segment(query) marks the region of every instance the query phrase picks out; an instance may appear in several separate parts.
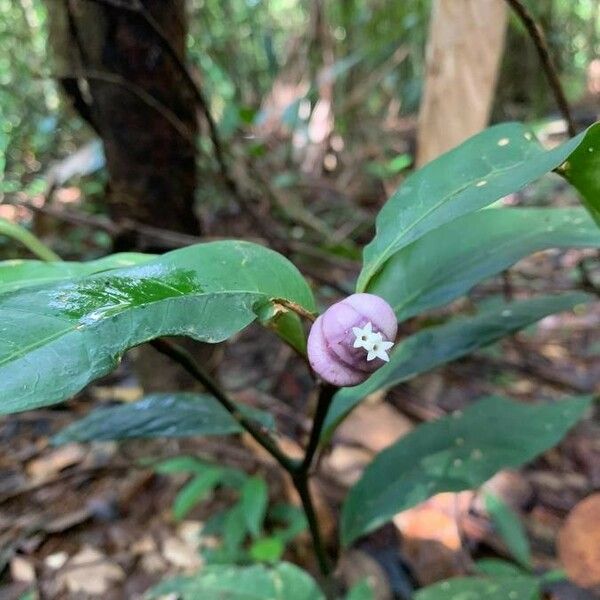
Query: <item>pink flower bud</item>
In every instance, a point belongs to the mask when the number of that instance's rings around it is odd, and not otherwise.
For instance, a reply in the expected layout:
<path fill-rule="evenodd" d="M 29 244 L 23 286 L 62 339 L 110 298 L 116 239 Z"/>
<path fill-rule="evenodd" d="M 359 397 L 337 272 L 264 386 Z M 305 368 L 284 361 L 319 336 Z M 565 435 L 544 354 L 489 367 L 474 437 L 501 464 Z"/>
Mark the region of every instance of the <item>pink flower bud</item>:
<path fill-rule="evenodd" d="M 307 347 L 309 362 L 316 373 L 327 382 L 340 387 L 357 385 L 367 379 L 371 373 L 381 367 L 389 360 L 388 351 L 393 344 L 397 331 L 397 322 L 396 317 L 390 305 L 380 297 L 372 294 L 361 293 L 352 295 L 334 304 L 318 317 L 310 330 Z"/>

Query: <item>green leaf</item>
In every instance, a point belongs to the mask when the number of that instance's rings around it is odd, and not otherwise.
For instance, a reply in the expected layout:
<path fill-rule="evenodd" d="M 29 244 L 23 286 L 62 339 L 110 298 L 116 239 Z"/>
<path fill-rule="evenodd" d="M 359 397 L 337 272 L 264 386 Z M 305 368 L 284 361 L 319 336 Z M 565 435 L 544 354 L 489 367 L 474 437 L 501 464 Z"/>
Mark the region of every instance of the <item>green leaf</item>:
<path fill-rule="evenodd" d="M 600 227 L 600 123 L 596 123 L 588 129 L 582 141 L 559 171 L 581 194 L 583 203 Z"/>
<path fill-rule="evenodd" d="M 284 524 L 284 527 L 277 527 L 274 534 L 286 544 L 290 542 L 297 536 L 308 528 L 308 525 L 305 513 L 301 508 L 290 504 L 278 504 L 269 508 L 269 519 L 278 523 Z"/>
<path fill-rule="evenodd" d="M 517 577 L 478 578 L 454 578 L 423 589 L 416 593 L 414 600 L 539 600 L 539 584 L 534 578 L 525 576 Z"/>
<path fill-rule="evenodd" d="M 591 403 L 591 397 L 574 398 L 551 404 L 526 405 L 498 397 L 488 397 L 476 403 L 465 410 L 431 423 L 424 424 L 379 454 L 367 468 L 358 482 L 350 491 L 343 506 L 341 518 L 341 542 L 346 546 L 360 536 L 377 528 L 397 513 L 413 506 L 440 492 L 459 491 L 478 487 L 501 469 L 518 467 L 558 443 L 566 433 L 582 416 Z"/>
<path fill-rule="evenodd" d="M 197 574 L 191 577 L 181 577 L 160 584 L 149 593 L 149 598 L 153 599 L 171 593 L 179 593 L 181 600 L 217 599 L 235 600 L 324 600 L 324 596 L 310 575 L 292 564 L 283 562 L 271 567 L 260 565 L 245 567 L 239 567 L 231 565 L 220 565 L 206 566 Z"/>
<path fill-rule="evenodd" d="M 197 475 L 180 490 L 175 499 L 173 505 L 173 515 L 176 521 L 182 520 L 189 512 L 195 506 L 209 495 L 219 484 L 223 474 L 221 469 L 217 467 L 206 467 L 203 472 Z"/>
<path fill-rule="evenodd" d="M 526 569 L 531 569 L 531 553 L 529 543 L 522 525 L 518 517 L 499 497 L 486 493 L 485 496 L 485 503 L 486 509 L 492 520 L 499 534 L 506 544 L 513 557 Z"/>
<path fill-rule="evenodd" d="M 346 596 L 346 600 L 375 600 L 375 596 L 370 584 L 369 585 L 368 579 L 364 579 L 357 584 L 353 586 Z"/>
<path fill-rule="evenodd" d="M 294 266 L 281 255 L 255 244 L 237 241 L 222 241 L 192 246 L 160 256 L 142 265 L 113 271 L 42 289 L 28 290 L 0 296 L 0 414 L 22 411 L 62 401 L 80 390 L 88 383 L 112 370 L 127 349 L 158 337 L 168 335 L 185 335 L 200 341 L 215 343 L 225 340 L 250 324 L 273 298 L 285 298 L 314 312 L 314 301 L 307 283 Z"/>
<path fill-rule="evenodd" d="M 549 151 L 544 150 L 527 127 L 517 123 L 508 123 L 492 127 L 471 138 L 458 147 L 443 155 L 409 176 L 384 206 L 377 217 L 375 238 L 365 247 L 363 258 L 364 265 L 357 284 L 358 292 L 367 289 L 370 281 L 389 259 L 395 253 L 434 229 L 459 217 L 485 207 L 504 196 L 521 188 L 562 164 L 584 139 L 584 133 Z"/>
<path fill-rule="evenodd" d="M 96 260 L 87 262 L 68 262 L 64 261 L 46 262 L 35 260 L 9 260 L 0 262 L 0 294 L 21 290 L 28 287 L 45 285 L 90 275 L 114 269 L 141 264 L 152 259 L 153 255 L 137 253 L 119 253 Z"/>
<path fill-rule="evenodd" d="M 53 438 L 53 443 L 60 444 L 75 442 L 118 440 L 134 438 L 173 438 L 206 435 L 224 435 L 238 433 L 243 430 L 229 413 L 209 394 L 186 393 L 159 393 L 151 394 L 136 402 L 95 410 L 83 418 L 66 427 Z M 274 420 L 270 414 L 238 404 L 239 411 L 269 429 L 274 429 Z"/>
<path fill-rule="evenodd" d="M 581 208 L 554 209 L 534 208 L 503 208 L 483 210 L 464 216 L 438 228 L 393 255 L 370 282 L 367 291 L 381 296 L 392 305 L 400 321 L 430 309 L 441 306 L 465 294 L 477 283 L 504 270 L 529 254 L 549 248 L 562 247 L 600 247 L 600 232 L 593 219 Z"/>
<path fill-rule="evenodd" d="M 206 468 L 211 466 L 211 464 L 191 456 L 176 456 L 151 465 L 154 470 L 158 473 L 163 474 L 188 473 L 202 473 Z"/>
<path fill-rule="evenodd" d="M 241 491 L 241 497 L 240 501 L 246 524 L 246 528 L 253 537 L 258 537 L 261 533 L 268 503 L 268 491 L 266 482 L 260 477 L 255 476 L 247 479 Z"/>
<path fill-rule="evenodd" d="M 25 228 L 17 224 L 0 217 L 0 235 L 6 236 L 21 243 L 33 254 L 44 261 L 61 261 L 60 257 L 49 248 L 35 236 Z"/>
<path fill-rule="evenodd" d="M 483 310 L 475 316 L 456 318 L 443 325 L 425 329 L 399 343 L 392 353 L 389 363 L 376 372 L 363 384 L 350 388 L 345 388 L 336 393 L 325 422 L 323 437 L 323 441 L 327 441 L 331 436 L 335 428 L 364 397 L 382 388 L 388 388 L 441 365 L 469 354 L 533 323 L 550 314 L 570 309 L 579 304 L 592 300 L 591 296 L 580 293 L 573 293 L 502 304 Z"/>
<path fill-rule="evenodd" d="M 522 576 L 526 574 L 522 568 L 510 562 L 503 560 L 491 558 L 486 559 L 482 559 L 475 562 L 475 568 L 477 572 L 485 575 L 494 577 L 499 576 Z"/>
<path fill-rule="evenodd" d="M 285 547 L 284 542 L 280 537 L 275 536 L 261 538 L 255 541 L 250 548 L 249 554 L 252 560 L 260 562 L 267 562 L 271 563 L 279 561 L 284 553 Z"/>

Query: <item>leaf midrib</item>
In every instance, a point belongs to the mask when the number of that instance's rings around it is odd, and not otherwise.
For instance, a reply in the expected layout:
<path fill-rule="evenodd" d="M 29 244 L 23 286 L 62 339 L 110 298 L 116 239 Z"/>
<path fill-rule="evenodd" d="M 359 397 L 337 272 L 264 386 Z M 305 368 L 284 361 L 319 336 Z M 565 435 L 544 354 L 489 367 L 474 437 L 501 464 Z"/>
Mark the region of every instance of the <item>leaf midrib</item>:
<path fill-rule="evenodd" d="M 22 358 L 31 352 L 39 349 L 57 339 L 76 331 L 87 330 L 101 326 L 110 318 L 123 314 L 126 310 L 122 310 L 115 313 L 111 313 L 109 317 L 102 317 L 90 325 L 81 322 L 85 317 L 79 318 L 77 322 L 68 327 L 23 348 L 19 349 L 19 351 L 0 360 L 0 368 L 15 360 Z M 242 290 L 230 291 L 225 291 L 204 292 L 189 294 L 185 294 L 137 304 L 135 306 L 127 305 L 133 311 L 148 306 L 157 306 L 164 302 L 175 301 L 183 298 L 188 299 L 211 295 L 217 296 L 222 295 L 248 295 L 252 294 L 268 298 L 269 296 L 263 292 Z M 34 315 L 37 314 L 16 307 L 11 309 Z M 61 319 L 57 315 L 56 319 Z M 102 307 L 100 307 L 94 310 L 98 310 Z"/>

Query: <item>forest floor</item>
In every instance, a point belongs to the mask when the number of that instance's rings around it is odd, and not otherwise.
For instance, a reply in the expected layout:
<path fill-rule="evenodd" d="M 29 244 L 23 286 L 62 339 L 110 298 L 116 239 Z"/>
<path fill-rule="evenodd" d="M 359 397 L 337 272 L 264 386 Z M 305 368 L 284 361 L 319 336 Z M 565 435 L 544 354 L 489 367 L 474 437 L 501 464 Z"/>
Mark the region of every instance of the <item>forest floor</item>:
<path fill-rule="evenodd" d="M 97 597 L 109 600 L 140 598 L 149 587 L 167 576 L 192 572 L 202 566 L 200 529 L 211 513 L 231 502 L 231 494 L 218 492 L 177 522 L 171 504 L 187 476 L 157 474 L 147 462 L 182 455 L 199 456 L 265 476 L 270 485 L 270 502 L 298 503 L 288 481 L 244 435 L 194 440 L 135 441 L 52 446 L 52 435 L 98 406 L 134 401 L 143 393 L 135 373 L 136 351 L 132 351 L 116 373 L 89 387 L 75 399 L 54 408 L 9 416 L 0 420 L 0 567 L 0 600 L 17 599 L 32 589 L 44 600 Z M 345 492 L 376 453 L 421 423 L 462 408 L 483 395 L 502 394 L 525 402 L 600 391 L 600 306 L 582 313 L 553 316 L 511 338 L 396 387 L 391 393 L 368 398 L 338 431 L 322 459 L 317 480 L 318 510 L 330 548 L 335 547 L 337 515 Z M 375 574 L 381 584 L 383 598 L 408 585 L 425 585 L 444 578 L 469 572 L 476 557 L 508 557 L 504 544 L 485 513 L 480 490 L 458 494 L 443 494 L 402 514 L 343 557 L 341 569 L 349 579 L 358 574 Z M 484 486 L 504 499 L 520 516 L 531 541 L 536 570 L 560 569 L 555 542 L 571 509 L 600 486 L 600 425 L 595 414 L 578 424 L 561 444 L 521 470 L 502 472 Z M 216 359 L 219 378 L 236 399 L 259 408 L 269 407 L 278 421 L 281 442 L 289 452 L 299 449 L 315 399 L 306 395 L 311 383 L 304 364 L 267 332 L 254 325 L 218 351 Z M 574 288 L 578 282 L 577 264 L 590 252 L 571 250 L 541 252 L 517 264 L 509 273 L 478 287 L 468 300 L 455 303 L 438 314 L 468 310 L 471 300 L 502 293 L 508 299 Z M 325 287 L 320 293 L 325 306 L 350 283 L 357 266 L 347 259 L 325 268 L 317 255 L 306 261 L 306 271 L 317 281 L 334 278 L 337 290 Z M 550 193 L 553 205 L 572 204 L 575 198 L 554 181 L 527 190 L 511 201 L 524 205 Z M 319 203 L 344 202 L 335 185 L 318 181 L 302 193 L 316 198 L 311 207 L 319 214 Z M 308 538 L 303 534 L 287 549 L 286 558 L 314 571 Z M 552 591 L 552 600 L 585 600 L 600 596 L 564 584 Z M 353 207 L 346 231 L 356 228 L 373 210 L 375 203 Z M 218 233 L 241 235 L 233 214 L 230 231 Z M 417 320 L 407 324 L 407 332 L 420 326 Z"/>

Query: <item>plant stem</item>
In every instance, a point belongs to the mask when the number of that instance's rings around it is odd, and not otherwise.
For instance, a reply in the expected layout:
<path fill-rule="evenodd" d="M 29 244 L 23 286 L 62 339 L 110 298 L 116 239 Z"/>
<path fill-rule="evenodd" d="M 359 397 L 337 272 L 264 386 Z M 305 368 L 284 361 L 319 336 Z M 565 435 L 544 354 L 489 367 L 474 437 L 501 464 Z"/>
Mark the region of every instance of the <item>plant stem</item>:
<path fill-rule="evenodd" d="M 338 389 L 330 384 L 322 384 L 320 391 L 318 402 L 312 427 L 304 458 L 302 463 L 300 469 L 304 471 L 309 472 L 318 447 L 323 427 L 333 396 Z"/>
<path fill-rule="evenodd" d="M 247 418 L 240 412 L 235 404 L 209 375 L 203 372 L 190 355 L 178 345 L 164 339 L 157 339 L 149 342 L 156 350 L 174 360 L 203 385 L 245 430 L 290 474 L 300 468 L 298 463 L 284 454 L 273 439 L 252 421 Z"/>
<path fill-rule="evenodd" d="M 327 580 L 331 573 L 331 567 L 329 559 L 325 550 L 317 516 L 308 483 L 309 476 L 307 472 L 303 470 L 292 475 L 294 485 L 300 497 L 305 514 L 307 519 L 315 553 L 321 574 Z"/>
<path fill-rule="evenodd" d="M 544 31 L 523 3 L 519 0 L 506 0 L 521 21 L 533 42 L 538 53 L 543 68 L 560 110 L 567 124 L 569 135 L 573 138 L 576 134 L 576 129 L 569 105 L 557 72 L 556 67 L 552 59 Z"/>
<path fill-rule="evenodd" d="M 274 440 L 241 413 L 233 402 L 212 378 L 201 370 L 190 355 L 178 345 L 164 339 L 157 339 L 149 342 L 155 349 L 178 363 L 207 389 L 232 416 L 281 466 L 289 474 L 298 493 L 307 519 L 315 553 L 321 573 L 327 586 L 332 570 L 323 542 L 318 520 L 309 486 L 310 473 L 318 447 L 327 412 L 337 388 L 328 384 L 321 384 L 315 416 L 304 458 L 301 462 L 292 459 L 282 452 Z"/>

